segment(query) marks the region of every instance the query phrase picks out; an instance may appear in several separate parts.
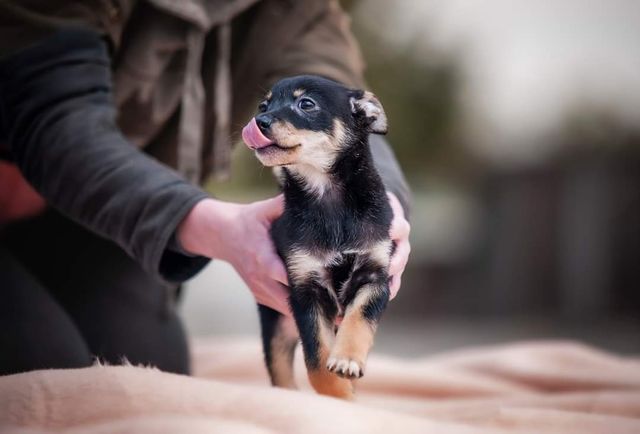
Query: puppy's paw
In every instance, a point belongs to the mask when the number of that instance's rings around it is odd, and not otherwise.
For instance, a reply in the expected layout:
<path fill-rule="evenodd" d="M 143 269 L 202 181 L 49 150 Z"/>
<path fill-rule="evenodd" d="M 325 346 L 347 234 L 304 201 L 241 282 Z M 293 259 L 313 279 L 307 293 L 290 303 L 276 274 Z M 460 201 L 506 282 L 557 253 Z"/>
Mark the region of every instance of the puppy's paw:
<path fill-rule="evenodd" d="M 355 360 L 345 357 L 331 355 L 327 361 L 327 369 L 332 372 L 341 377 L 349 379 L 356 379 L 361 378 L 364 374 L 364 364 Z"/>

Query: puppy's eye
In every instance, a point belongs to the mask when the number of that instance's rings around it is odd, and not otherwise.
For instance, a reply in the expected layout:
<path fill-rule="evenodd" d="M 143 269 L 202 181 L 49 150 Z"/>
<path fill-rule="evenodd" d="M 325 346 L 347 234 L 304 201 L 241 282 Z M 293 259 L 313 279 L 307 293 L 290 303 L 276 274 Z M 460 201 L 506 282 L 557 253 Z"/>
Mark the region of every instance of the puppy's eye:
<path fill-rule="evenodd" d="M 298 105 L 299 108 L 305 111 L 309 111 L 314 109 L 315 107 L 316 109 L 316 103 L 312 100 L 308 98 L 303 98 L 299 100 Z"/>
<path fill-rule="evenodd" d="M 268 107 L 268 104 L 265 100 L 258 105 L 258 111 L 261 113 L 267 112 L 266 111 Z"/>

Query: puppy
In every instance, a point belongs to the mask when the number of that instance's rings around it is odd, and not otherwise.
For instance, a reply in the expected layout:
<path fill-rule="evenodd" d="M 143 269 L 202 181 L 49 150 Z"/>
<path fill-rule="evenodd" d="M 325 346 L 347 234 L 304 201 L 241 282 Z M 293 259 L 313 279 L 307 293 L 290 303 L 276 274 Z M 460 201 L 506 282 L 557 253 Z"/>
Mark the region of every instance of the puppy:
<path fill-rule="evenodd" d="M 388 234 L 393 214 L 383 184 L 374 166 L 368 142 L 369 133 L 386 134 L 387 119 L 379 100 L 370 92 L 350 89 L 338 83 L 315 76 L 298 76 L 278 81 L 259 105 L 258 113 L 243 130 L 243 138 L 263 165 L 274 168 L 284 193 L 285 207 L 283 215 L 272 224 L 271 232 L 277 251 L 286 266 L 291 292 L 289 301 L 295 322 L 267 307 L 259 305 L 265 359 L 272 385 L 295 389 L 293 374 L 294 351 L 300 338 L 310 382 L 318 393 L 346 399 L 353 399 L 353 381 L 363 376 L 367 357 L 373 342 L 375 330 L 389 299 L 389 281 L 388 268 L 393 246 Z M 339 327 L 334 326 L 341 319 Z"/>

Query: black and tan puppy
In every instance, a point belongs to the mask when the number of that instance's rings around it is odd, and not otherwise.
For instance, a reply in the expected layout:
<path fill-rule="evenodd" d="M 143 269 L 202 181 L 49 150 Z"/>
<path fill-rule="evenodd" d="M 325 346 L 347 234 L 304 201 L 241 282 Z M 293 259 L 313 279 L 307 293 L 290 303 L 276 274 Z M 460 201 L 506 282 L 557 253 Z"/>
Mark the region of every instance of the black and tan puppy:
<path fill-rule="evenodd" d="M 386 134 L 387 120 L 381 104 L 372 93 L 347 88 L 335 82 L 315 76 L 299 76 L 279 81 L 259 105 L 259 114 L 243 129 L 243 139 L 264 165 L 274 167 L 281 184 L 285 200 L 285 213 L 272 224 L 271 235 L 287 270 L 291 290 L 290 303 L 296 325 L 277 312 L 264 306 L 259 306 L 266 363 L 272 382 L 276 386 L 294 388 L 293 359 L 295 348 L 300 337 L 311 384 L 320 393 L 347 399 L 353 398 L 353 380 L 362 377 L 377 325 L 389 299 L 388 270 L 392 246 L 389 236 L 392 213 L 383 184 L 374 166 L 368 142 L 369 133 Z M 337 318 L 343 318 L 339 326 L 335 326 Z"/>

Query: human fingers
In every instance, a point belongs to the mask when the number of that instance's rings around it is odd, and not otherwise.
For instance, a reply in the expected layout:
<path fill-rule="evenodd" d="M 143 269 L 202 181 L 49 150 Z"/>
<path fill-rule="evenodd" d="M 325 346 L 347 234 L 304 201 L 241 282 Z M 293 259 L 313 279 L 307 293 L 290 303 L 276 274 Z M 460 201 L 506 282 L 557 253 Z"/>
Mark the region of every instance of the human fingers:
<path fill-rule="evenodd" d="M 283 213 L 284 209 L 284 198 L 282 194 L 275 196 L 275 197 L 260 201 L 253 204 L 257 206 L 260 213 L 267 221 L 272 221 L 278 217 Z"/>
<path fill-rule="evenodd" d="M 397 241 L 395 240 L 400 240 L 408 238 L 410 233 L 410 225 L 408 221 L 402 216 L 397 216 L 392 220 L 390 229 L 389 234 L 392 240 Z"/>
<path fill-rule="evenodd" d="M 391 279 L 390 286 L 390 300 L 393 300 L 396 296 L 400 288 L 401 284 L 401 274 L 396 274 L 398 275 L 394 275 Z"/>
<path fill-rule="evenodd" d="M 282 261 L 275 253 L 276 252 L 271 252 L 268 256 L 264 261 L 265 270 L 268 276 L 272 279 L 284 285 L 288 285 L 288 279 L 287 275 L 286 270 Z"/>
<path fill-rule="evenodd" d="M 408 239 L 403 239 L 405 240 L 399 242 L 396 246 L 396 249 L 391 259 L 389 267 L 389 275 L 393 276 L 397 274 L 401 274 L 404 270 L 408 261 L 409 256 L 411 249 Z"/>
<path fill-rule="evenodd" d="M 256 289 L 252 291 L 258 303 L 269 307 L 279 312 L 284 315 L 288 316 L 292 316 L 288 302 L 289 296 L 289 292 L 284 285 L 272 280 L 268 280 L 260 283 Z"/>

